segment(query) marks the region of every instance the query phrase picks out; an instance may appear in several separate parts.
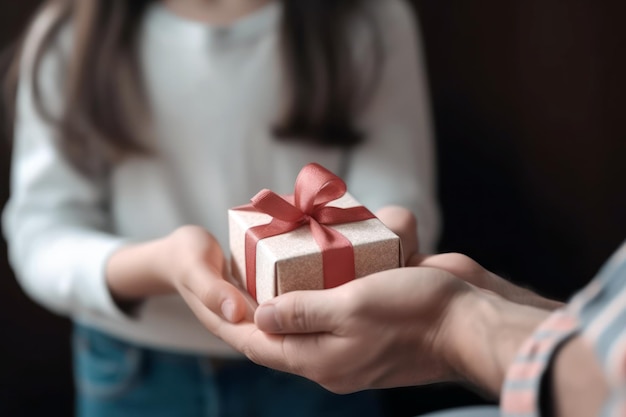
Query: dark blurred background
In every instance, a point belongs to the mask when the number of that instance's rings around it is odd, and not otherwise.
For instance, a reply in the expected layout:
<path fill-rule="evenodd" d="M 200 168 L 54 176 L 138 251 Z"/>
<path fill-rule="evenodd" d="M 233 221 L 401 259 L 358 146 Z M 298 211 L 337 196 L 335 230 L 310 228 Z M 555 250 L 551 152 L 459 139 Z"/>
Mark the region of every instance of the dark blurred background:
<path fill-rule="evenodd" d="M 565 300 L 588 281 L 626 235 L 626 106 L 624 102 L 626 90 L 626 30 L 623 25 L 626 5 L 622 0 L 479 0 L 415 1 L 411 2 L 419 12 L 425 42 L 437 128 L 439 161 L 439 189 L 445 225 L 441 243 L 441 251 L 460 251 L 474 257 L 494 271 L 549 296 Z M 4 242 L 0 241 L 0 323 L 3 335 L 0 344 L 0 416 L 72 416 L 72 391 L 68 320 L 51 315 L 27 299 L 17 285 L 8 266 Z M 440 385 L 428 387 L 390 390 L 387 395 L 394 416 L 408 416 L 449 406 L 486 402 L 482 397 L 461 387 Z M 0 1 L 0 49 L 5 49 L 23 29 L 40 0 Z M 0 161 L 0 207 L 8 199 L 8 149 L 2 146 Z"/>

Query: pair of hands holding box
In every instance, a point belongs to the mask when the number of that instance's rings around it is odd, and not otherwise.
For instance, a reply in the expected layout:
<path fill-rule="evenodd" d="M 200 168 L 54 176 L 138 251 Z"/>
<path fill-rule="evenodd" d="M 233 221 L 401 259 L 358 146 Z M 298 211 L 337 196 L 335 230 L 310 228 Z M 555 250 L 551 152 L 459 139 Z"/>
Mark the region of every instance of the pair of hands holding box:
<path fill-rule="evenodd" d="M 313 164 L 306 167 L 314 193 L 298 190 L 298 179 L 292 207 L 283 207 L 282 213 L 271 219 L 270 232 L 236 238 L 235 246 L 248 246 L 244 262 L 233 262 L 233 269 L 241 280 L 232 280 L 222 249 L 211 234 L 197 226 L 182 227 L 166 238 L 120 251 L 111 257 L 106 278 L 115 297 L 123 302 L 154 294 L 178 291 L 205 327 L 258 364 L 304 376 L 337 393 L 346 393 L 364 389 L 414 385 L 440 381 L 467 380 L 495 394 L 499 391 L 506 370 L 521 343 L 557 304 L 511 284 L 461 254 L 419 255 L 415 218 L 409 211 L 399 207 L 387 207 L 377 212 L 376 217 L 398 236 L 404 252 L 395 251 L 396 267 L 403 263 L 407 266 L 375 272 L 365 269 L 364 278 L 342 277 L 349 282 L 323 282 L 324 290 L 290 291 L 259 303 L 250 295 L 249 264 L 251 258 L 257 259 L 258 243 L 267 237 L 280 235 L 301 225 L 326 229 L 317 223 L 347 220 L 339 213 L 325 211 L 327 204 L 337 198 L 337 184 L 342 195 L 346 184 L 323 168 Z M 344 274 L 358 274 L 362 262 L 373 264 L 371 251 L 359 257 L 357 248 L 348 248 L 355 253 L 353 270 L 346 273 L 344 264 L 338 268 Z M 142 256 L 152 258 L 151 271 L 136 271 L 133 279 L 122 279 L 133 271 L 127 264 L 139 261 Z M 269 191 L 253 199 L 257 206 L 283 204 Z M 319 252 L 335 251 L 337 236 L 321 236 Z M 322 276 L 334 269 L 333 258 L 320 257 Z M 236 210 L 254 212 L 255 208 L 243 207 Z M 339 247 L 339 254 L 345 254 L 346 247 Z M 282 280 L 302 278 L 285 276 Z"/>

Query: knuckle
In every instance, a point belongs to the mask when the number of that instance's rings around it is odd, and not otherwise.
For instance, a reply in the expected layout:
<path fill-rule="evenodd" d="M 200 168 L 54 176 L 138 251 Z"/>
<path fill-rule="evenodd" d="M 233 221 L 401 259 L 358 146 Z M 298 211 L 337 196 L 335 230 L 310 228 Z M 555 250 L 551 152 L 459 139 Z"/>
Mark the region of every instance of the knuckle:
<path fill-rule="evenodd" d="M 213 309 L 215 302 L 214 297 L 212 293 L 209 289 L 204 288 L 200 293 L 196 295 L 200 301 L 203 305 L 211 310 L 213 310 Z"/>
<path fill-rule="evenodd" d="M 179 227 L 172 232 L 171 236 L 180 243 L 184 243 L 194 239 L 204 231 L 199 226 L 191 225 L 185 225 L 180 227 Z"/>
<path fill-rule="evenodd" d="M 465 264 L 469 261 L 469 257 L 461 253 L 456 252 L 452 252 L 447 255 L 452 262 L 459 264 Z"/>
<path fill-rule="evenodd" d="M 198 288 L 196 295 L 203 305 L 215 313 L 219 313 L 221 302 L 226 298 L 224 294 L 216 283 L 210 280 L 206 280 L 206 282 L 203 282 L 201 287 Z"/>
<path fill-rule="evenodd" d="M 453 265 L 452 273 L 464 280 L 480 287 L 487 285 L 486 276 L 486 270 L 478 263 L 468 256 L 458 253 L 451 253 L 449 260 L 450 264 Z"/>
<path fill-rule="evenodd" d="M 451 253 L 450 256 L 453 263 L 460 269 L 469 272 L 474 273 L 479 271 L 482 269 L 479 264 L 474 261 L 473 259 L 466 255 L 459 253 Z"/>

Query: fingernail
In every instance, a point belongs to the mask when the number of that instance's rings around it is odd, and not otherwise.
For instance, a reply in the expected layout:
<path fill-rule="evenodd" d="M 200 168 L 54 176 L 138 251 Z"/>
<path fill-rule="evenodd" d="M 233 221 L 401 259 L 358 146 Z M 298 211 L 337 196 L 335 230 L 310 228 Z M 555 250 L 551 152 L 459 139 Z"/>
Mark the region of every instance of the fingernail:
<path fill-rule="evenodd" d="M 233 322 L 234 322 L 235 318 L 235 306 L 234 302 L 228 299 L 221 304 L 221 310 L 223 315 L 228 321 Z"/>
<path fill-rule="evenodd" d="M 271 305 L 262 305 L 256 310 L 255 320 L 258 327 L 260 330 L 270 333 L 277 333 L 281 331 L 282 327 L 279 321 L 276 306 L 269 304 Z"/>

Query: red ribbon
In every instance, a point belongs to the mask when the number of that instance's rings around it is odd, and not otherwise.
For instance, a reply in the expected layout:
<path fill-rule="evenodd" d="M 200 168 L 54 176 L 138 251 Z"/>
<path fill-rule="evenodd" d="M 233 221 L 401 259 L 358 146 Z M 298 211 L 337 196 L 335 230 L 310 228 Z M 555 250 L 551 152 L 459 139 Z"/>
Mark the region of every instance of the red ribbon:
<path fill-rule="evenodd" d="M 290 201 L 267 189 L 261 191 L 251 199 L 252 206 L 259 211 L 271 215 L 272 219 L 270 223 L 252 227 L 246 231 L 245 242 L 246 280 L 249 293 L 256 299 L 256 254 L 258 242 L 262 239 L 286 233 L 308 224 L 312 234 L 322 253 L 324 288 L 332 288 L 354 279 L 355 275 L 354 254 L 351 242 L 339 232 L 327 226 L 344 223 L 355 222 L 375 218 L 373 214 L 363 206 L 347 208 L 327 207 L 326 204 L 341 197 L 346 193 L 347 187 L 343 180 L 320 165 L 313 163 L 305 166 L 296 178 L 294 201 Z"/>

